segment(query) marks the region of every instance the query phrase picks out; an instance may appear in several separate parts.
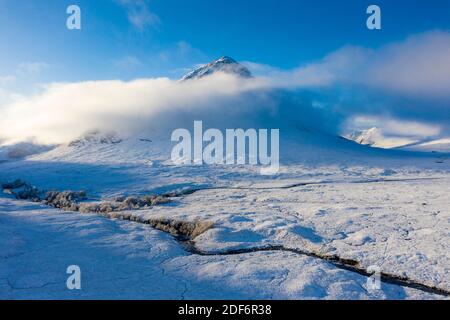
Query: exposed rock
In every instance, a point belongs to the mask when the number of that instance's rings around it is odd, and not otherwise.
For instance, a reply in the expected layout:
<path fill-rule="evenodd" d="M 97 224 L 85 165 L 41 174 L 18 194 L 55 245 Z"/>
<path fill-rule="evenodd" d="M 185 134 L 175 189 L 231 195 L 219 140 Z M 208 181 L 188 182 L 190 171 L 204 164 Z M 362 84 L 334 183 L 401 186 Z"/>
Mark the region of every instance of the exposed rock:
<path fill-rule="evenodd" d="M 41 198 L 39 190 L 35 187 L 27 184 L 19 188 L 13 190 L 13 194 L 19 199 L 24 200 L 30 200 L 34 202 L 38 202 L 41 201 Z"/>
<path fill-rule="evenodd" d="M 70 211 L 78 211 L 79 207 L 78 202 L 86 199 L 86 193 L 83 191 L 78 192 L 70 191 L 65 191 L 61 192 L 55 191 L 48 191 L 45 196 L 44 203 L 51 206 L 65 210 Z"/>
<path fill-rule="evenodd" d="M 116 202 L 122 202 L 127 198 L 124 196 L 120 196 L 116 197 L 113 199 L 115 203 Z"/>
<path fill-rule="evenodd" d="M 174 236 L 183 240 L 192 240 L 209 229 L 213 227 L 213 223 L 208 221 L 204 221 L 190 222 L 176 220 L 164 219 L 150 219 L 144 223 L 146 223 L 157 229 L 171 234 Z"/>
<path fill-rule="evenodd" d="M 108 214 L 108 217 L 112 219 L 119 219 L 121 217 L 120 214 L 121 213 L 116 212 L 112 212 Z"/>
<path fill-rule="evenodd" d="M 152 201 L 152 205 L 156 206 L 159 205 L 169 203 L 172 201 L 170 199 L 166 197 L 159 196 L 155 198 Z"/>
<path fill-rule="evenodd" d="M 14 196 L 18 199 L 25 200 L 30 200 L 34 202 L 38 202 L 41 201 L 41 192 L 35 187 L 19 179 L 12 182 L 2 183 L 3 192 Z"/>
<path fill-rule="evenodd" d="M 173 198 L 180 197 L 193 194 L 194 193 L 198 191 L 200 189 L 188 188 L 190 189 L 185 189 L 169 192 L 163 194 L 162 197 L 167 198 Z"/>
<path fill-rule="evenodd" d="M 169 197 L 179 196 L 178 192 L 165 195 L 148 195 L 140 197 L 131 196 L 127 197 L 121 196 L 114 199 L 110 202 L 81 202 L 87 200 L 85 191 L 41 191 L 35 187 L 21 180 L 16 180 L 12 182 L 2 184 L 3 192 L 13 195 L 18 199 L 29 200 L 36 202 L 42 202 L 53 207 L 68 211 L 78 211 L 82 213 L 92 213 L 107 214 L 111 212 L 145 209 L 153 206 L 165 204 L 171 201 Z"/>
<path fill-rule="evenodd" d="M 198 221 L 200 222 L 196 222 L 194 227 L 190 235 L 191 239 L 194 239 L 208 230 L 214 227 L 214 223 L 210 221 Z"/>
<path fill-rule="evenodd" d="M 178 192 L 161 195 L 148 195 L 140 197 L 128 196 L 130 197 L 116 197 L 112 202 L 82 202 L 87 199 L 85 191 L 41 191 L 37 188 L 21 180 L 15 180 L 14 182 L 6 183 L 2 183 L 3 191 L 15 196 L 17 199 L 30 200 L 36 202 L 42 202 L 47 205 L 67 211 L 78 211 L 82 213 L 95 213 L 103 215 L 107 215 L 112 212 L 118 212 L 132 210 L 137 210 L 149 208 L 153 206 L 165 204 L 171 202 L 170 197 L 174 197 L 181 196 L 184 192 Z M 128 220 L 132 219 L 132 216 L 127 214 L 115 215 Z"/>
<path fill-rule="evenodd" d="M 113 211 L 117 208 L 112 205 L 113 204 L 106 202 L 108 203 L 100 203 L 99 206 L 99 212 L 104 213 L 108 213 Z"/>
<path fill-rule="evenodd" d="M 69 147 L 80 147 L 88 145 L 101 144 L 117 144 L 123 141 L 118 137 L 116 133 L 113 132 L 105 133 L 95 130 L 87 133 L 81 137 L 69 143 Z"/>
<path fill-rule="evenodd" d="M 15 189 L 20 188 L 26 185 L 26 183 L 20 179 L 18 179 L 12 182 L 2 184 L 2 188 L 5 189 Z"/>
<path fill-rule="evenodd" d="M 171 200 L 166 196 L 159 196 L 151 195 L 149 196 L 144 196 L 142 199 L 143 201 L 149 205 L 153 205 L 154 206 L 169 203 Z"/>
<path fill-rule="evenodd" d="M 136 197 L 127 197 L 118 207 L 117 209 L 121 211 L 124 210 L 135 210 L 144 207 L 146 204 L 146 202 Z"/>
<path fill-rule="evenodd" d="M 100 211 L 100 205 L 96 203 L 91 203 L 85 202 L 87 203 L 80 203 L 79 206 L 78 211 L 82 213 L 99 213 Z"/>
<path fill-rule="evenodd" d="M 171 201 L 169 198 L 191 193 L 191 190 L 170 193 L 158 196 L 156 195 L 150 195 L 139 197 L 118 197 L 111 202 L 83 202 L 86 198 L 86 191 L 50 191 L 44 192 L 29 184 L 21 180 L 17 180 L 13 182 L 1 184 L 5 192 L 8 192 L 19 199 L 30 200 L 36 202 L 41 202 L 47 205 L 67 211 L 77 211 L 81 213 L 95 213 L 113 219 L 118 219 L 131 221 L 150 225 L 154 228 L 168 233 L 183 241 L 188 241 L 192 240 L 209 229 L 213 227 L 213 223 L 208 221 L 203 221 L 191 222 L 168 219 L 158 219 L 156 218 L 148 219 L 142 216 L 126 212 L 128 210 L 137 210 L 167 203 Z"/>

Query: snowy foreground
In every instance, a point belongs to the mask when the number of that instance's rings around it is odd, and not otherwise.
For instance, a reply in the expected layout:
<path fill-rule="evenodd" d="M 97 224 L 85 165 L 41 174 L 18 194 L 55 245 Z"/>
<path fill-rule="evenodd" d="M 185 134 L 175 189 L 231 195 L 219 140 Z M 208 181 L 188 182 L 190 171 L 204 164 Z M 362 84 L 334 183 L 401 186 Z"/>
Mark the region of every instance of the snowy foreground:
<path fill-rule="evenodd" d="M 64 211 L 29 201 L 19 200 L 8 194 L 0 194 L 0 299 L 64 299 L 93 298 L 184 299 L 445 299 L 450 291 L 450 168 L 447 154 L 424 154 L 380 150 L 357 146 L 339 139 L 333 142 L 333 151 L 307 144 L 312 138 L 306 137 L 298 153 L 283 157 L 279 175 L 266 177 L 260 175 L 257 168 L 225 166 L 221 167 L 176 167 L 169 164 L 164 150 L 157 145 L 157 140 L 134 139 L 112 144 L 90 144 L 72 147 L 64 146 L 20 160 L 8 159 L 0 164 L 0 182 L 9 182 L 19 178 L 43 190 L 86 190 L 89 201 L 102 202 L 120 196 L 155 194 L 177 190 L 197 190 L 172 199 L 170 203 L 127 213 L 142 218 L 165 218 L 180 221 L 210 221 L 214 226 L 193 240 L 194 250 L 189 250 L 173 236 L 142 223 L 105 218 L 99 215 Z M 382 283 L 381 290 L 367 290 L 367 276 L 326 260 L 332 256 L 355 263 L 360 271 L 377 265 L 384 274 L 416 284 L 421 288 L 387 281 Z M 68 291 L 66 267 L 77 264 L 81 269 L 81 290 Z M 303 157 L 301 162 L 295 159 L 308 154 L 315 158 Z"/>
<path fill-rule="evenodd" d="M 4 198 L 0 200 L 0 217 L 1 239 L 0 297 L 4 299 L 41 298 L 46 299 L 109 298 L 186 299 L 212 298 L 275 299 L 367 299 L 442 298 L 421 291 L 383 283 L 381 292 L 370 294 L 366 291 L 366 277 L 341 269 L 318 259 L 286 252 L 263 252 L 224 256 L 200 256 L 186 253 L 171 236 L 142 224 L 106 219 L 93 215 L 65 214 L 39 205 Z M 238 225 L 245 225 L 247 219 L 239 216 L 232 218 L 223 216 L 224 226 L 215 231 L 203 240 L 205 246 L 212 246 L 216 238 L 218 246 L 235 245 L 245 239 L 244 245 L 256 245 L 262 236 L 253 229 L 267 230 L 276 223 L 276 218 L 272 221 L 259 221 L 259 225 L 237 231 L 228 230 L 225 226 L 234 221 L 239 221 Z M 69 291 L 66 287 L 66 267 L 73 264 L 79 265 L 82 271 L 82 290 Z M 293 230 L 312 238 L 317 237 L 310 229 L 298 227 Z M 283 228 L 283 222 L 279 222 L 273 233 L 287 234 L 288 228 Z M 257 217 L 251 214 L 248 224 L 258 221 Z M 402 254 L 402 248 L 397 248 L 391 255 Z M 411 264 L 420 263 L 420 258 L 413 257 Z M 439 269 L 437 260 L 434 269 Z M 421 231 L 421 238 L 427 232 Z M 436 249 L 428 248 L 431 253 Z"/>

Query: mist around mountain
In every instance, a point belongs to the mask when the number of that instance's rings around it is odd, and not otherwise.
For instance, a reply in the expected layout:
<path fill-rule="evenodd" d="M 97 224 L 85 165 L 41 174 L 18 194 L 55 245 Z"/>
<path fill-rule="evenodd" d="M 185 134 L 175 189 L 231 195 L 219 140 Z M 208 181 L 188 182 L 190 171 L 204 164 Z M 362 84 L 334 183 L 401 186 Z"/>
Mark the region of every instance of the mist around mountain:
<path fill-rule="evenodd" d="M 16 104 L 6 120 L 15 120 L 0 149 L 0 242 L 0 257 L 9 257 L 0 266 L 0 298 L 57 299 L 125 298 L 188 299 L 444 299 L 450 291 L 449 260 L 445 253 L 450 252 L 448 207 L 450 161 L 447 153 L 419 152 L 401 148 L 383 149 L 388 141 L 382 129 L 372 128 L 344 138 L 339 135 L 340 120 L 330 110 L 322 107 L 310 92 L 270 86 L 265 80 L 253 76 L 231 58 L 223 58 L 194 70 L 179 82 L 164 78 L 130 81 L 107 81 L 53 85 L 42 94 Z M 280 168 L 270 175 L 262 174 L 260 166 L 245 164 L 175 164 L 171 158 L 173 130 L 181 128 L 192 132 L 194 121 L 202 120 L 205 128 L 279 129 Z M 68 263 L 81 266 L 85 287 L 75 294 L 66 288 L 66 270 Z M 372 290 L 367 279 L 373 267 L 381 268 L 384 276 L 381 289 Z M 29 106 L 39 111 L 39 117 L 29 117 Z M 66 103 L 67 113 L 59 113 L 61 100 Z"/>

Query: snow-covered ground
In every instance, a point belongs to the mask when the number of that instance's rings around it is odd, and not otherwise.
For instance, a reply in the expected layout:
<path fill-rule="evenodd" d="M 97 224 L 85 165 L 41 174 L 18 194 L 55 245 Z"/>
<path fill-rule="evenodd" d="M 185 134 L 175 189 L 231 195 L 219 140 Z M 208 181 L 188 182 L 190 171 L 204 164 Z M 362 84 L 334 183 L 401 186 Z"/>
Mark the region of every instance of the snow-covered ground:
<path fill-rule="evenodd" d="M 282 156 L 282 165 L 279 175 L 261 176 L 257 168 L 242 166 L 173 166 L 167 160 L 167 152 L 153 136 L 151 141 L 136 138 L 117 143 L 94 143 L 81 146 L 65 146 L 21 160 L 9 160 L 0 164 L 0 182 L 21 178 L 44 190 L 86 190 L 90 200 L 101 201 L 120 195 L 140 195 L 189 188 L 201 190 L 174 200 L 170 204 L 129 212 L 144 217 L 163 217 L 185 221 L 212 221 L 215 226 L 195 239 L 195 247 L 208 255 L 190 253 L 170 235 L 146 225 L 128 221 L 112 220 L 99 216 L 65 212 L 38 204 L 16 200 L 6 195 L 0 196 L 0 298 L 165 298 L 172 299 L 209 298 L 284 299 L 440 299 L 445 297 L 405 286 L 383 283 L 381 291 L 367 291 L 366 276 L 339 267 L 321 258 L 282 250 L 268 250 L 238 254 L 225 254 L 236 250 L 280 247 L 323 256 L 333 256 L 356 261 L 362 270 L 375 265 L 384 273 L 432 288 L 450 291 L 450 262 L 449 163 L 445 154 L 426 154 L 379 150 L 361 146 L 336 138 L 336 146 L 331 150 L 303 142 L 296 153 Z M 66 268 L 70 265 L 80 265 L 82 272 L 82 291 L 71 291 L 66 288 Z M 281 146 L 295 146 L 295 142 L 286 142 Z"/>
<path fill-rule="evenodd" d="M 329 263 L 318 259 L 286 252 L 259 252 L 226 256 L 200 256 L 187 253 L 171 236 L 142 224 L 106 219 L 98 216 L 64 213 L 35 204 L 0 197 L 0 224 L 2 244 L 0 248 L 0 299 L 38 298 L 43 299 L 117 298 L 154 299 L 209 299 L 213 298 L 254 299 L 402 299 L 408 298 L 423 299 L 443 298 L 421 291 L 388 284 L 382 284 L 382 290 L 370 293 L 366 289 L 366 277 L 336 267 Z M 78 265 L 81 269 L 81 290 L 67 290 L 66 285 L 66 268 L 70 265 Z M 231 236 L 228 240 L 241 241 L 246 231 Z M 248 231 L 247 241 L 254 241 L 255 237 Z M 243 221 L 236 216 L 235 221 Z"/>

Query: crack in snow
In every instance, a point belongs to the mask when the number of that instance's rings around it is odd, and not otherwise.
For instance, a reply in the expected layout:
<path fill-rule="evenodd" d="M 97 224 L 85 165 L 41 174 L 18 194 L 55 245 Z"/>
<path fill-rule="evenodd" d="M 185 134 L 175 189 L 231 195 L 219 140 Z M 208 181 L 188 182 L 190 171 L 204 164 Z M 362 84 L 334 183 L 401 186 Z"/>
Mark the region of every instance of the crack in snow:
<path fill-rule="evenodd" d="M 267 252 L 280 251 L 293 253 L 327 261 L 338 268 L 359 274 L 368 277 L 373 276 L 365 268 L 361 267 L 359 262 L 354 260 L 342 258 L 336 255 L 324 255 L 314 252 L 303 251 L 299 249 L 289 248 L 282 246 L 270 246 L 251 248 L 213 252 L 207 252 L 197 249 L 194 242 L 190 241 L 191 242 L 184 242 L 183 247 L 191 253 L 196 255 L 205 256 L 217 256 L 238 255 L 257 252 Z M 434 294 L 445 296 L 450 296 L 450 291 L 440 288 L 421 283 L 417 281 L 404 277 L 382 272 L 380 281 L 387 283 L 415 289 Z"/>

